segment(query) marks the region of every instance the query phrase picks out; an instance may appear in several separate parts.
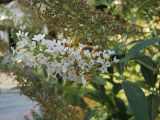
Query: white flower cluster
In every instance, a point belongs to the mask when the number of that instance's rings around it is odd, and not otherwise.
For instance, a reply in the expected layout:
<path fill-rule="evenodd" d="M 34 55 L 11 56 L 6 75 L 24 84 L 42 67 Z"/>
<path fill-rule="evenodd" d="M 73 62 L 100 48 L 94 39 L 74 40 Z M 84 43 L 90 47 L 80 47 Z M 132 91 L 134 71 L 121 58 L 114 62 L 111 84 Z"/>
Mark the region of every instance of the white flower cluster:
<path fill-rule="evenodd" d="M 55 40 L 55 39 L 51 40 L 45 39 L 45 35 L 43 34 L 34 35 L 34 37 L 30 40 L 27 35 L 29 34 L 19 31 L 19 33 L 16 33 L 18 38 L 19 38 L 16 49 L 14 49 L 15 56 L 17 60 L 22 62 L 31 67 L 37 67 L 37 68 L 42 65 L 46 65 L 49 74 L 55 75 L 59 74 L 63 79 L 64 80 L 71 80 L 79 82 L 86 83 L 86 79 L 85 78 L 84 73 L 106 73 L 108 68 L 114 63 L 118 63 L 120 61 L 115 57 L 114 56 L 112 61 L 111 56 L 115 54 L 115 51 L 110 50 L 98 51 L 98 46 L 90 46 L 82 44 L 80 44 L 77 46 L 73 46 L 72 42 L 68 39 L 59 40 Z"/>

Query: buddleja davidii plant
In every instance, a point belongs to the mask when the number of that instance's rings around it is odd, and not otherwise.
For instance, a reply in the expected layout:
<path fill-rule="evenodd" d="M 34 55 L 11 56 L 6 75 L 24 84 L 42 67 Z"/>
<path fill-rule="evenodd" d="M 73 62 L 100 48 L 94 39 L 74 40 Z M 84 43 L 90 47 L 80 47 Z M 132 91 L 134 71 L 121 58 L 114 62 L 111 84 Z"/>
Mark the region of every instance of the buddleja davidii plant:
<path fill-rule="evenodd" d="M 143 49 L 154 44 L 159 45 L 160 43 L 160 39 L 158 38 L 154 38 L 147 40 L 143 40 L 139 41 L 132 47 L 128 50 L 127 54 L 123 57 L 121 61 L 117 67 L 117 69 L 121 76 L 123 88 L 127 97 L 129 103 L 134 115 L 134 119 L 137 120 L 155 120 L 157 115 L 158 115 L 158 111 L 160 104 L 159 99 L 160 101 L 159 86 L 160 86 L 158 78 L 160 72 L 159 71 L 159 61 L 158 59 L 153 61 L 152 58 L 152 56 L 149 56 L 145 55 L 145 52 L 141 52 L 142 50 Z M 139 64 L 141 73 L 144 79 L 144 84 L 142 85 L 133 83 L 128 80 L 123 76 L 124 66 L 127 66 L 128 62 L 128 61 L 132 60 Z M 142 88 L 146 91 L 144 94 L 144 91 L 142 89 Z M 158 56 L 158 51 L 157 54 Z"/>

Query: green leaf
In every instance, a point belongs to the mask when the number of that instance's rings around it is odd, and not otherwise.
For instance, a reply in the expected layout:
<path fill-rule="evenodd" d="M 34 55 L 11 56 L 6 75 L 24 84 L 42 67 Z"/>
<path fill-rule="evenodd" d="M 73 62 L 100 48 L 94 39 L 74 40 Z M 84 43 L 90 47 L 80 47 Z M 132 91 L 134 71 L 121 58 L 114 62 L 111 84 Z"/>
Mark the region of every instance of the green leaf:
<path fill-rule="evenodd" d="M 146 82 L 150 85 L 154 87 L 156 82 L 157 82 L 157 77 L 158 73 L 154 73 L 153 71 L 141 64 L 140 67 L 141 65 L 141 72 Z M 156 69 L 156 65 L 153 60 L 149 57 L 148 56 L 144 56 L 138 59 L 139 60 L 144 63 L 150 66 L 151 67 Z"/>
<path fill-rule="evenodd" d="M 132 47 L 128 52 L 126 55 L 125 60 L 125 65 L 128 61 L 128 60 L 132 59 L 136 57 L 137 57 L 137 56 L 140 51 L 140 50 L 144 49 L 144 48 L 149 46 L 157 42 L 160 42 L 160 39 L 158 38 L 154 38 L 149 40 L 144 40 L 139 42 Z"/>
<path fill-rule="evenodd" d="M 141 87 L 139 87 L 131 82 L 127 81 L 123 81 L 123 87 L 127 98 L 133 112 L 135 117 L 135 120 L 149 120 L 149 115 L 147 98 L 145 96 L 143 92 L 140 88 Z"/>
<path fill-rule="evenodd" d="M 97 90 L 101 91 L 105 93 L 106 91 L 105 90 L 105 86 L 104 85 L 100 85 L 93 82 L 89 83 Z"/>
<path fill-rule="evenodd" d="M 149 110 L 150 120 L 155 120 L 158 113 L 158 109 L 160 106 L 160 96 L 159 96 L 152 94 L 147 97 L 149 106 Z"/>
<path fill-rule="evenodd" d="M 88 92 L 85 96 L 90 98 L 102 104 L 104 104 L 110 106 L 112 109 L 114 106 L 114 104 L 110 96 L 106 95 L 104 92 L 100 91 L 90 91 L 92 92 Z"/>
<path fill-rule="evenodd" d="M 97 76 L 93 76 L 91 79 L 91 81 L 97 84 L 101 85 L 105 85 L 106 84 L 106 80 L 100 76 L 96 75 Z"/>

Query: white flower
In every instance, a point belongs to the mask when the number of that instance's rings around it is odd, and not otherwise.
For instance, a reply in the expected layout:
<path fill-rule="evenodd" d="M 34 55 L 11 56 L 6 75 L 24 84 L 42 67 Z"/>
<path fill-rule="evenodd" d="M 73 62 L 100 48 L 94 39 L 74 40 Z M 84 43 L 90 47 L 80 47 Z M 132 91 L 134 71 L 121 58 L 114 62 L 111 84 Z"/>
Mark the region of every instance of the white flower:
<path fill-rule="evenodd" d="M 19 30 L 19 31 L 20 32 L 16 33 L 17 37 L 21 37 L 19 36 L 23 37 L 21 36 L 26 37 L 28 36 L 28 32 L 23 32 Z"/>
<path fill-rule="evenodd" d="M 25 53 L 24 55 L 24 59 L 26 60 L 24 60 L 28 66 L 32 67 L 35 66 L 35 60 L 33 55 L 28 53 Z"/>
<path fill-rule="evenodd" d="M 58 40 L 57 42 L 56 40 L 56 46 L 61 46 L 62 45 L 62 41 Z"/>
<path fill-rule="evenodd" d="M 70 55 L 74 55 L 75 53 L 75 49 L 73 48 L 68 48 L 68 53 L 69 51 Z"/>
<path fill-rule="evenodd" d="M 45 39 L 41 39 L 41 45 L 44 45 L 42 46 L 46 45 L 46 40 Z"/>
<path fill-rule="evenodd" d="M 90 57 L 91 54 L 89 50 L 84 50 L 84 55 L 88 57 Z"/>
<path fill-rule="evenodd" d="M 66 66 L 62 66 L 62 72 L 65 73 L 67 72 L 68 68 Z"/>
<path fill-rule="evenodd" d="M 33 55 L 31 55 L 33 54 L 28 52 L 20 53 L 20 52 L 16 55 L 19 55 L 16 57 L 20 59 L 18 60 L 21 60 L 27 64 L 27 65 L 31 67 L 34 66 L 35 66 L 35 60 Z"/>
<path fill-rule="evenodd" d="M 104 61 L 101 57 L 99 57 L 96 62 L 98 63 L 102 63 L 103 65 Z"/>
<path fill-rule="evenodd" d="M 93 66 L 95 63 L 94 59 L 93 61 L 92 59 L 90 62 L 90 66 L 91 64 Z"/>
<path fill-rule="evenodd" d="M 111 55 L 115 54 L 115 51 L 109 50 L 107 50 L 108 54 Z"/>
<path fill-rule="evenodd" d="M 105 64 L 103 64 L 101 68 L 98 69 L 102 72 L 100 73 L 106 73 L 108 68 L 111 67 L 111 63 L 107 61 L 106 60 Z"/>
<path fill-rule="evenodd" d="M 43 40 L 45 36 L 45 34 L 37 34 L 39 35 L 34 35 L 34 36 L 33 40 L 38 41 Z"/>
<path fill-rule="evenodd" d="M 120 60 L 116 58 L 116 55 L 113 59 L 114 64 L 115 63 L 118 63 Z"/>
<path fill-rule="evenodd" d="M 24 38 L 22 38 L 22 40 L 17 43 L 17 45 L 16 49 L 18 50 L 23 48 L 29 44 L 28 40 Z"/>
<path fill-rule="evenodd" d="M 99 52 L 94 52 L 93 55 L 94 59 L 96 57 L 99 57 L 102 52 L 101 51 Z"/>
<path fill-rule="evenodd" d="M 30 46 L 29 46 L 31 51 L 35 51 L 34 50 L 36 47 L 36 42 L 34 41 L 33 40 Z"/>
<path fill-rule="evenodd" d="M 109 59 L 110 55 L 106 53 L 103 53 L 103 58 L 105 59 Z"/>
<path fill-rule="evenodd" d="M 101 73 L 106 73 L 107 72 L 107 68 L 106 67 L 102 67 L 99 69 Z"/>
<path fill-rule="evenodd" d="M 80 51 L 74 51 L 74 56 L 77 60 L 81 60 L 82 59 L 82 55 L 81 55 Z"/>
<path fill-rule="evenodd" d="M 24 56 L 23 57 L 24 52 L 23 51 L 19 51 L 17 52 L 16 53 L 16 59 L 18 60 L 22 60 Z"/>
<path fill-rule="evenodd" d="M 14 50 L 12 47 L 15 57 L 20 61 L 21 61 L 27 65 L 32 67 L 33 66 L 37 68 L 42 65 L 45 64 L 47 67 L 48 73 L 54 75 L 52 76 L 56 76 L 56 74 L 58 74 L 65 80 L 72 80 L 81 83 L 85 85 L 87 84 L 85 77 L 81 74 L 84 72 L 93 72 L 92 70 L 96 69 L 100 73 L 106 73 L 108 68 L 111 67 L 111 63 L 114 62 L 114 63 L 118 63 L 119 61 L 115 56 L 112 61 L 109 59 L 111 55 L 115 54 L 115 51 L 110 50 L 106 50 L 102 51 L 98 50 L 98 46 L 91 46 L 95 49 L 97 49 L 96 52 L 95 52 L 83 49 L 88 45 L 80 44 L 80 42 L 78 47 L 75 47 L 71 45 L 71 40 L 67 39 L 59 40 L 51 40 L 45 39 L 45 35 L 43 34 L 34 35 L 34 37 L 30 41 L 26 33 L 20 31 L 17 35 L 18 36 L 22 36 L 18 38 L 21 40 L 17 43 L 17 48 Z"/>
<path fill-rule="evenodd" d="M 82 75 L 81 81 L 84 86 L 86 86 L 87 82 L 84 75 Z"/>
<path fill-rule="evenodd" d="M 91 69 L 92 69 L 95 64 L 95 61 L 93 60 L 91 60 L 88 65 L 88 68 Z"/>
<path fill-rule="evenodd" d="M 70 45 L 71 44 L 71 40 L 67 39 L 63 39 L 62 42 L 63 44 L 67 44 Z"/>
<path fill-rule="evenodd" d="M 111 67 L 111 63 L 107 61 L 106 61 L 104 65 L 106 67 Z"/>
<path fill-rule="evenodd" d="M 47 64 L 47 58 L 43 55 L 45 54 L 40 53 L 37 55 L 37 59 L 40 64 Z"/>
<path fill-rule="evenodd" d="M 83 60 L 79 60 L 78 63 L 79 68 L 83 71 L 87 65 L 86 61 L 82 59 Z"/>
<path fill-rule="evenodd" d="M 73 65 L 75 61 L 75 58 L 73 56 L 69 56 L 68 59 L 69 64 L 72 64 Z"/>

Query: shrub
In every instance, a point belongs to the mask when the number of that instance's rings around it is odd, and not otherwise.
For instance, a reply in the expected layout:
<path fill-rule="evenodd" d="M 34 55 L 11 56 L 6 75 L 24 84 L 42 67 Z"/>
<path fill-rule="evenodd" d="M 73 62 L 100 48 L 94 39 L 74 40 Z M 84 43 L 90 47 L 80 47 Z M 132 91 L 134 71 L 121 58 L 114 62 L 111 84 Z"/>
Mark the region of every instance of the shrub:
<path fill-rule="evenodd" d="M 120 4 L 110 1 L 87 1 L 84 0 L 80 1 L 76 0 L 72 1 L 61 0 L 47 1 L 37 0 L 39 1 L 28 1 L 29 6 L 34 9 L 35 15 L 37 15 L 49 26 L 51 31 L 56 31 L 57 36 L 55 40 L 46 40 L 43 35 L 34 36 L 30 33 L 28 38 L 26 34 L 22 33 L 17 34 L 13 33 L 13 37 L 17 43 L 16 56 L 21 62 L 18 63 L 19 66 L 14 65 L 12 70 L 17 77 L 16 78 L 23 93 L 35 100 L 39 102 L 42 109 L 42 119 L 58 119 L 62 120 L 64 119 L 105 120 L 110 120 L 114 119 L 123 120 L 133 119 L 138 120 L 150 120 L 159 119 L 159 113 L 158 109 L 160 104 L 159 101 L 159 47 L 160 42 L 157 21 L 158 6 L 159 2 L 154 0 L 143 1 L 142 5 L 138 0 L 129 1 L 123 0 Z M 74 68 L 76 72 L 72 73 L 73 77 L 68 77 L 70 65 L 67 66 L 69 62 L 68 57 L 70 53 L 68 49 L 74 48 L 73 53 L 80 48 L 79 43 L 88 47 L 85 47 L 79 52 L 80 60 L 85 60 L 88 65 L 92 59 L 96 61 L 90 69 L 87 65 L 82 69 L 84 62 L 80 65 L 78 59 L 74 56 L 75 61 Z M 53 64 L 59 66 L 51 72 L 48 70 L 52 67 L 47 65 L 48 63 L 52 63 L 55 59 L 58 61 Z M 103 58 L 108 55 L 106 60 L 95 58 L 91 55 L 99 51 L 103 51 L 97 56 Z M 49 50 L 53 49 L 56 54 L 45 52 L 49 45 L 51 45 Z M 61 65 L 58 64 L 65 56 L 68 62 L 63 61 Z M 72 44 L 67 43 L 66 39 L 72 40 Z M 25 1 L 21 0 L 20 4 L 25 6 Z M 67 79 L 63 74 L 59 74 L 62 72 L 67 73 Z M 52 46 L 57 46 L 59 42 L 59 49 L 56 49 Z M 76 80 L 72 78 L 77 74 L 76 78 L 81 78 Z M 99 49 L 93 49 L 97 44 Z M 145 9 L 149 9 L 150 12 L 145 12 Z M 69 48 L 63 53 L 62 53 L 66 47 Z M 75 116 L 79 113 L 83 116 Z M 31 57 L 27 58 L 28 53 Z M 104 64 L 107 62 L 112 64 Z M 50 39 L 51 36 L 46 36 Z M 104 71 L 100 70 L 102 67 Z"/>

